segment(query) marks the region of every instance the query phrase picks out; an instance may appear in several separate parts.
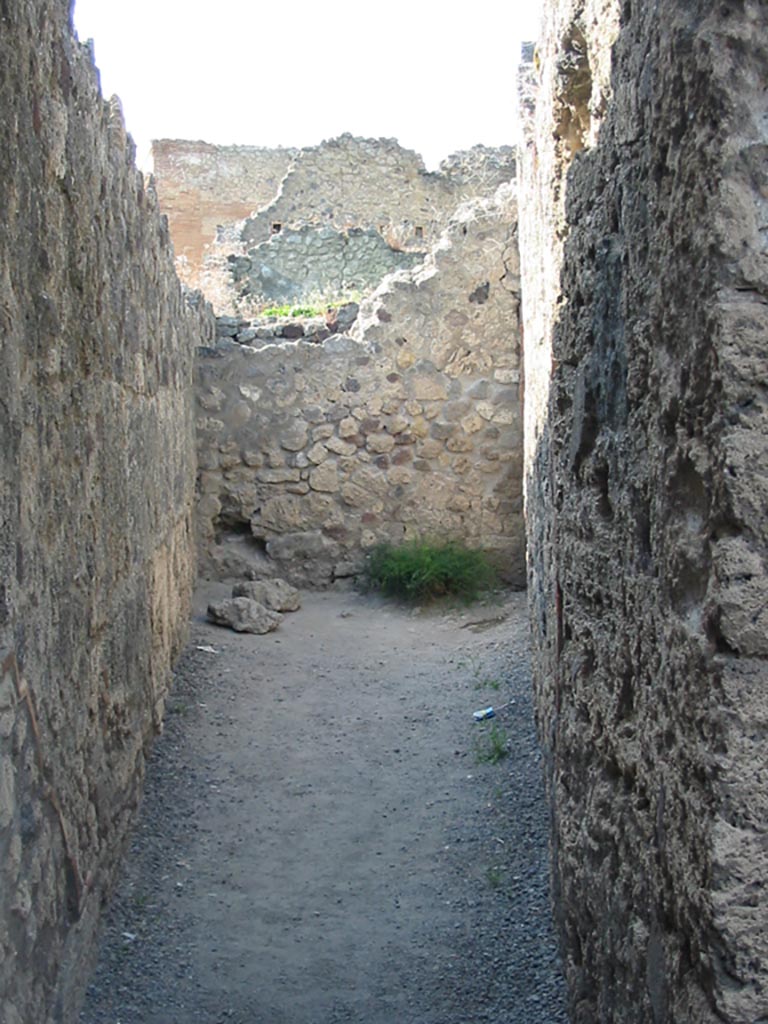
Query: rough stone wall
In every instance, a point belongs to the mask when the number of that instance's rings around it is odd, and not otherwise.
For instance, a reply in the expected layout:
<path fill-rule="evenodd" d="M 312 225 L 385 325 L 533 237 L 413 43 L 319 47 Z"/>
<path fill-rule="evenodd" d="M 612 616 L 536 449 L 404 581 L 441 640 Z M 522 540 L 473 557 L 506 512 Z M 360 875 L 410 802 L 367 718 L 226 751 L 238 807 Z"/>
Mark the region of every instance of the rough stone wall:
<path fill-rule="evenodd" d="M 401 256 L 388 261 L 380 276 L 372 280 L 384 253 L 380 246 L 368 254 L 369 278 L 374 285 L 397 264 L 410 265 L 406 252 L 425 254 L 437 240 L 449 217 L 462 202 L 475 197 L 491 197 L 499 185 L 513 180 L 517 169 L 513 148 L 477 146 L 446 158 L 437 173 L 427 173 L 420 157 L 389 139 L 367 140 L 345 135 L 302 150 L 215 146 L 201 142 L 162 140 L 153 143 L 154 175 L 162 210 L 168 214 L 180 277 L 192 288 L 201 288 L 219 313 L 251 312 L 238 306 L 238 289 L 233 289 L 230 272 L 233 263 L 243 268 L 255 245 L 259 262 L 267 254 L 281 261 L 293 251 L 303 235 L 316 228 L 313 245 L 335 233 L 340 236 L 351 231 L 376 232 Z M 287 247 L 261 249 L 281 234 L 292 239 Z M 259 265 L 256 274 L 260 290 L 265 286 Z M 326 255 L 307 250 L 309 258 Z"/>
<path fill-rule="evenodd" d="M 214 575 L 277 572 L 296 582 L 319 584 L 360 571 L 366 551 L 379 541 L 415 536 L 452 537 L 497 553 L 506 577 L 519 584 L 525 579 L 522 510 L 522 420 L 518 331 L 519 287 L 515 204 L 508 186 L 496 198 L 463 206 L 438 246 L 420 267 L 391 275 L 362 307 L 352 336 L 334 335 L 321 345 L 298 341 L 256 348 L 223 340 L 199 358 L 198 433 L 200 475 L 199 528 L 204 569 Z M 239 532 L 239 546 L 228 543 Z"/>
<path fill-rule="evenodd" d="M 255 210 L 271 202 L 297 150 L 288 148 L 269 148 L 245 146 L 218 146 L 200 141 L 162 139 L 152 142 L 153 175 L 162 210 L 168 217 L 177 260 L 177 269 L 184 282 L 194 289 L 200 285 L 200 275 L 207 246 L 215 239 L 218 226 L 244 220 Z"/>
<path fill-rule="evenodd" d="M 3 383 L 0 414 L 0 1016 L 4 1024 L 72 1024 L 87 971 L 94 932 L 139 795 L 146 749 L 159 723 L 172 660 L 182 641 L 194 571 L 191 516 L 194 470 L 190 384 L 201 319 L 186 310 L 173 269 L 170 243 L 153 194 L 144 190 L 118 108 L 102 101 L 90 53 L 71 37 L 67 0 L 19 0 L 0 4 L 0 365 Z"/>
<path fill-rule="evenodd" d="M 512 181 L 516 176 L 517 150 L 512 146 L 492 147 L 477 145 L 468 150 L 458 151 L 445 158 L 439 165 L 439 173 L 450 179 L 454 187 L 467 189 L 466 199 L 477 196 L 490 196 L 500 184 Z"/>
<path fill-rule="evenodd" d="M 754 0 L 654 0 L 550 0 L 536 62 L 535 102 L 524 155 L 521 211 L 526 377 L 526 477 L 530 590 L 537 655 L 537 698 L 552 801 L 555 890 L 575 1024 L 768 1021 L 768 941 L 764 897 L 768 875 L 768 770 L 765 740 L 768 727 L 766 532 L 768 270 L 765 266 L 768 9 Z"/>
<path fill-rule="evenodd" d="M 271 236 L 269 240 L 249 250 L 245 256 L 234 257 L 229 261 L 234 291 L 231 310 L 246 314 L 269 303 L 298 303 L 321 299 L 329 301 L 370 293 L 387 274 L 398 269 L 412 267 L 423 259 L 423 254 L 399 251 L 391 248 L 375 229 L 354 228 L 343 232 L 327 227 L 304 226 L 295 230 L 287 229 Z"/>
<path fill-rule="evenodd" d="M 424 252 L 436 243 L 448 219 L 463 200 L 475 197 L 491 196 L 500 184 L 513 180 L 517 168 L 511 150 L 486 150 L 482 147 L 456 157 L 444 173 L 428 173 L 419 154 L 401 147 L 394 139 L 362 139 L 346 134 L 316 146 L 300 150 L 284 179 L 276 199 L 245 222 L 242 239 L 251 244 L 267 241 L 276 223 L 286 227 L 309 223 L 326 225 L 342 231 L 354 227 L 374 227 L 394 246 Z"/>

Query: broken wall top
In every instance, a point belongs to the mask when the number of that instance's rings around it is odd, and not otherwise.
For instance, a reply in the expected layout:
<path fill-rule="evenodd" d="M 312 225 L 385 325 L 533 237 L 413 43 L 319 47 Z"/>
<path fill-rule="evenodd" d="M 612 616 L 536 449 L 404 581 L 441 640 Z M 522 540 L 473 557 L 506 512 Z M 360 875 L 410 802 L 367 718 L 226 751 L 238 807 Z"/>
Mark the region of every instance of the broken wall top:
<path fill-rule="evenodd" d="M 396 248 L 424 252 L 436 241 L 447 218 L 462 200 L 488 194 L 515 176 L 515 156 L 511 147 L 492 148 L 477 146 L 446 158 L 438 172 L 427 172 L 420 156 L 391 139 L 362 139 L 346 134 L 300 150 L 237 146 L 227 147 L 186 140 L 163 140 L 153 143 L 154 173 L 161 206 L 169 219 L 180 275 L 190 287 L 207 287 L 215 294 L 221 291 L 222 281 L 210 282 L 222 273 L 210 268 L 231 252 L 242 256 L 248 246 L 257 245 L 284 228 L 319 223 L 342 231 L 352 227 L 375 228 Z"/>

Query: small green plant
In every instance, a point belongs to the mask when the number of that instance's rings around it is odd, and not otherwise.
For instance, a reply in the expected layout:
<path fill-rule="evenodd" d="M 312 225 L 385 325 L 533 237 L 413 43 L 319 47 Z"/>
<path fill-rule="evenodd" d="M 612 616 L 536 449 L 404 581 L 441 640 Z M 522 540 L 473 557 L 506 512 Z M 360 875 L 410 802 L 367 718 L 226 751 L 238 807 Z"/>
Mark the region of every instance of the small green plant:
<path fill-rule="evenodd" d="M 482 663 L 480 657 L 470 654 L 461 658 L 456 664 L 456 668 L 470 672 L 475 679 L 479 679 L 480 674 L 482 670 Z"/>
<path fill-rule="evenodd" d="M 169 703 L 166 708 L 167 714 L 183 716 L 187 715 L 191 709 L 188 704 L 182 702 L 180 703 Z"/>
<path fill-rule="evenodd" d="M 475 689 L 490 689 L 497 692 L 501 689 L 501 681 L 497 679 L 487 678 L 479 678 L 475 684 Z"/>
<path fill-rule="evenodd" d="M 285 317 L 308 317 L 325 315 L 326 306 L 300 306 L 282 305 L 280 306 L 272 306 L 264 309 L 260 315 L 264 316 Z"/>
<path fill-rule="evenodd" d="M 347 296 L 329 301 L 316 293 L 309 296 L 306 305 L 296 305 L 286 304 L 267 306 L 259 311 L 258 316 L 269 317 L 317 317 L 324 316 L 328 311 L 342 307 L 352 302 L 357 303 L 361 302 L 361 292 L 353 291 Z"/>
<path fill-rule="evenodd" d="M 492 866 L 487 869 L 486 876 L 489 886 L 494 890 L 500 889 L 503 882 L 503 871 L 497 866 Z"/>
<path fill-rule="evenodd" d="M 478 763 L 486 763 L 497 764 L 509 755 L 509 741 L 505 729 L 494 722 L 489 730 L 485 731 L 483 739 L 475 742 L 475 755 Z"/>
<path fill-rule="evenodd" d="M 424 541 L 412 541 L 399 546 L 383 544 L 372 551 L 367 568 L 368 584 L 388 595 L 415 602 L 452 595 L 471 602 L 495 583 L 496 574 L 487 557 L 482 551 L 467 548 L 455 542 L 437 544 Z"/>

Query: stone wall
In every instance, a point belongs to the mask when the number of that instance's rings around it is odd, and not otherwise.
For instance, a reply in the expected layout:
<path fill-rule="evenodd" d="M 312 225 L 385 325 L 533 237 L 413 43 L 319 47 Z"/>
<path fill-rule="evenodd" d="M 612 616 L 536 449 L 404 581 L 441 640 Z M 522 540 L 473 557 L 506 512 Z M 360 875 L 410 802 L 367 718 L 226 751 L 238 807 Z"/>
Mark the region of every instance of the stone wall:
<path fill-rule="evenodd" d="M 98 917 L 139 798 L 146 752 L 161 718 L 171 662 L 183 639 L 194 570 L 191 515 L 194 469 L 190 388 L 194 348 L 200 344 L 202 316 L 186 311 L 175 275 L 166 226 L 134 165 L 119 109 L 102 101 L 90 53 L 70 37 L 68 0 L 21 0 L 0 4 L 0 365 L 4 387 L 0 407 L 0 996 L 2 1024 L 72 1024 L 85 979 Z"/>
<path fill-rule="evenodd" d="M 274 200 L 245 222 L 241 238 L 252 245 L 267 240 L 277 225 L 294 227 L 306 223 L 326 225 L 342 231 L 354 227 L 373 227 L 395 247 L 425 252 L 437 241 L 448 219 L 463 200 L 492 195 L 500 184 L 513 180 L 516 172 L 514 153 L 509 147 L 494 151 L 481 146 L 446 161 L 446 172 L 427 173 L 420 155 L 402 147 L 393 139 L 362 139 L 346 134 L 299 151 L 287 173 Z"/>
<path fill-rule="evenodd" d="M 754 0 L 675 0 L 638 4 L 615 0 L 550 0 L 532 77 L 536 97 L 524 153 L 521 231 L 525 319 L 527 506 L 531 596 L 540 730 L 546 751 L 552 812 L 555 892 L 575 1024 L 753 1022 L 768 1019 L 768 945 L 764 894 L 768 877 L 768 776 L 765 739 L 768 726 L 766 532 L 768 270 L 765 264 L 766 145 L 765 80 L 768 67 L 768 9 Z"/>
<path fill-rule="evenodd" d="M 522 440 L 518 319 L 519 295 L 515 204 L 509 186 L 495 198 L 463 206 L 435 250 L 420 267 L 391 275 L 362 307 L 352 336 L 334 335 L 319 345 L 300 340 L 257 348 L 222 340 L 199 359 L 198 434 L 200 475 L 199 530 L 204 570 L 215 575 L 277 574 L 299 583 L 321 584 L 360 571 L 366 551 L 377 542 L 417 536 L 456 538 L 494 551 L 508 580 L 524 581 L 524 548 L 521 500 Z"/>
<path fill-rule="evenodd" d="M 152 141 L 153 174 L 162 210 L 168 217 L 180 277 L 192 288 L 198 287 L 206 248 L 217 236 L 217 227 L 244 220 L 254 211 L 272 201 L 297 150 L 286 148 L 269 148 L 246 146 L 219 146 L 200 141 L 162 139 Z"/>
<path fill-rule="evenodd" d="M 378 284 L 382 275 L 398 265 L 412 265 L 406 253 L 425 254 L 436 241 L 450 216 L 462 202 L 475 197 L 490 197 L 499 185 L 513 180 L 517 169 L 513 148 L 476 146 L 448 157 L 435 174 L 426 172 L 421 157 L 390 139 L 362 139 L 344 135 L 301 150 L 214 146 L 201 142 L 163 140 L 153 143 L 154 176 L 162 210 L 168 214 L 180 277 L 192 288 L 201 288 L 220 314 L 251 313 L 248 302 L 243 307 L 230 273 L 233 263 L 242 268 L 249 259 L 257 270 L 253 276 L 260 293 L 271 288 L 261 270 L 266 256 L 290 262 L 289 281 L 296 282 L 294 265 L 300 256 L 323 257 L 313 248 L 362 229 L 356 240 L 365 242 L 355 255 L 364 257 L 366 283 Z M 372 232 L 383 237 L 389 249 L 371 245 Z M 270 244 L 279 235 L 290 238 L 273 249 Z M 299 251 L 310 233 L 313 250 Z"/>
<path fill-rule="evenodd" d="M 273 303 L 310 303 L 322 299 L 326 302 L 369 293 L 393 270 L 412 267 L 423 259 L 423 254 L 392 249 L 375 229 L 354 228 L 341 232 L 329 227 L 306 226 L 281 231 L 247 252 L 244 256 L 230 257 L 229 264 L 233 287 L 232 303 L 225 308 L 245 314 Z"/>

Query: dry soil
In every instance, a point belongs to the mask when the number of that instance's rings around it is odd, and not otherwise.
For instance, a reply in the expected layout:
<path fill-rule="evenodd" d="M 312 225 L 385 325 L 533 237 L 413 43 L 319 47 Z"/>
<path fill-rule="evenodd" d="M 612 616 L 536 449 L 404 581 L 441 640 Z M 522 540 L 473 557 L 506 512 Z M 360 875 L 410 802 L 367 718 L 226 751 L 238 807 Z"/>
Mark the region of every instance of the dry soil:
<path fill-rule="evenodd" d="M 442 1024 L 556 1024 L 567 1020 L 547 895 L 546 815 L 531 711 L 524 595 L 512 594 L 473 608 L 417 612 L 350 591 L 303 594 L 303 606 L 269 636 L 240 635 L 205 622 L 206 601 L 229 594 L 225 587 L 210 585 L 199 593 L 190 646 L 178 667 L 164 734 L 155 747 L 141 816 L 106 926 L 101 955 L 81 1024 Z M 473 710 L 511 702 L 489 723 L 474 724 Z"/>

